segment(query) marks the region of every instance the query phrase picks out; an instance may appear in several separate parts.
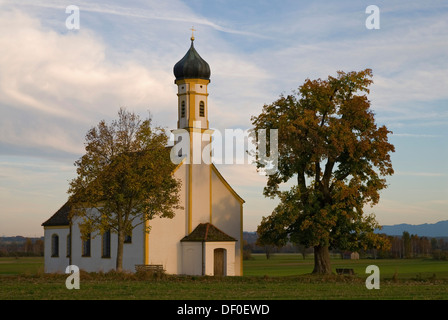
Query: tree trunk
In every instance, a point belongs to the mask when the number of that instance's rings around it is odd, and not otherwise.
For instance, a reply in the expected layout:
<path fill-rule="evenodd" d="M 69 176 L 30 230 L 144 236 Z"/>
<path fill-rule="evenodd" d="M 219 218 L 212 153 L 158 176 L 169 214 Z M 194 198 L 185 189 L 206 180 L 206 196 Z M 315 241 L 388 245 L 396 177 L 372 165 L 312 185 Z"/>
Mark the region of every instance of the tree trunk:
<path fill-rule="evenodd" d="M 330 260 L 329 250 L 328 246 L 315 246 L 314 249 L 314 259 L 315 263 L 314 267 L 313 274 L 330 274 L 332 273 Z"/>
<path fill-rule="evenodd" d="M 123 256 L 124 238 L 124 232 L 120 227 L 120 230 L 118 232 L 118 243 L 117 252 L 116 267 L 116 271 L 121 272 L 122 270 L 123 260 Z"/>
<path fill-rule="evenodd" d="M 270 252 L 271 254 L 270 246 L 268 245 L 266 245 L 265 248 L 266 259 L 270 259 Z"/>

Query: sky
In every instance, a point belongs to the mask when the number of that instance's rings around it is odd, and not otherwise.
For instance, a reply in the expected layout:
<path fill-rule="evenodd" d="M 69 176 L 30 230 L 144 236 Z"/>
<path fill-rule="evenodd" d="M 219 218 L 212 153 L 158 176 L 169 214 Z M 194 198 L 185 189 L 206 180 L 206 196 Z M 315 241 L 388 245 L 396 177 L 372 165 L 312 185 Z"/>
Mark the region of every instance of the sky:
<path fill-rule="evenodd" d="M 251 128 L 250 118 L 259 114 L 264 104 L 272 103 L 282 94 L 290 94 L 308 79 L 324 79 L 340 70 L 347 72 L 373 69 L 373 82 L 369 96 L 378 125 L 386 125 L 393 133 L 390 138 L 397 151 L 391 155 L 395 174 L 387 179 L 389 187 L 382 191 L 380 204 L 365 211 L 375 214 L 379 224 L 386 225 L 403 223 L 418 224 L 448 220 L 448 27 L 448 3 L 444 1 L 362 1 L 358 0 L 324 1 L 209 0 L 129 1 L 0 0 L 0 236 L 43 236 L 42 224 L 66 202 L 69 181 L 77 175 L 73 163 L 84 153 L 85 133 L 102 120 L 112 121 L 121 106 L 146 118 L 150 111 L 154 124 L 173 130 L 177 125 L 177 88 L 174 82 L 173 67 L 184 55 L 190 46 L 191 28 L 195 29 L 195 48 L 211 67 L 208 104 L 210 126 L 217 130 Z M 263 216 L 268 216 L 278 203 L 276 199 L 264 198 L 262 193 L 267 179 L 258 174 L 252 164 L 219 165 L 219 170 L 234 189 L 244 200 L 244 231 L 255 231 Z M 372 12 L 365 9 L 373 3 L 379 10 L 378 29 L 367 28 Z M 79 28 L 67 28 L 74 22 L 70 5 L 79 7 Z"/>

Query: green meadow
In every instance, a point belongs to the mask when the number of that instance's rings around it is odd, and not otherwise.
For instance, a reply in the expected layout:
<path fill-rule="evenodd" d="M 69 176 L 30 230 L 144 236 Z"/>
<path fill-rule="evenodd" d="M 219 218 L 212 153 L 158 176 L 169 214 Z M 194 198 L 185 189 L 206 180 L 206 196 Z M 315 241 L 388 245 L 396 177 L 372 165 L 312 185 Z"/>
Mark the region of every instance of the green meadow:
<path fill-rule="evenodd" d="M 367 277 L 366 270 L 367 266 L 372 265 L 379 266 L 381 279 L 399 279 L 403 280 L 436 278 L 448 280 L 448 261 L 440 261 L 429 258 L 421 259 L 374 259 L 344 260 L 339 258 L 339 255 L 332 257 L 332 266 L 334 271 L 338 268 L 349 268 L 354 269 L 355 274 L 360 277 Z M 253 254 L 252 259 L 244 261 L 244 276 L 291 276 L 308 274 L 312 272 L 314 264 L 313 255 L 308 255 L 304 260 L 301 255 L 293 254 L 273 254 L 269 260 L 264 254 Z"/>
<path fill-rule="evenodd" d="M 288 254 L 274 254 L 269 260 L 263 255 L 253 255 L 251 260 L 244 261 L 244 277 L 217 277 L 174 276 L 166 275 L 162 276 L 109 273 L 81 273 L 79 290 L 68 290 L 64 284 L 68 275 L 43 274 L 43 258 L 0 258 L 0 300 L 16 299 L 20 300 L 27 299 L 96 299 L 110 300 L 115 299 L 186 300 L 351 300 L 448 300 L 448 261 L 438 261 L 430 259 L 375 260 L 371 259 L 351 260 L 332 259 L 332 268 L 354 268 L 355 276 L 332 275 L 324 277 L 309 275 L 313 267 L 312 255 L 303 260 L 302 255 Z M 368 290 L 364 284 L 368 275 L 365 271 L 368 265 L 377 265 L 380 270 L 380 290 Z"/>

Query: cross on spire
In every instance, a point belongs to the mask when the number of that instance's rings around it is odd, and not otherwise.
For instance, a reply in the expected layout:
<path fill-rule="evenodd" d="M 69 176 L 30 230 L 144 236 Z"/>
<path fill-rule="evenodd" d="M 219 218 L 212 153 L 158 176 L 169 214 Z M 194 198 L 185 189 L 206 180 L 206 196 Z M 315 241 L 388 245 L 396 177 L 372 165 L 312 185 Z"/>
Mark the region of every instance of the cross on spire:
<path fill-rule="evenodd" d="M 196 31 L 196 29 L 194 29 L 194 25 L 190 30 L 192 31 L 191 41 L 194 41 L 195 40 L 194 35 L 194 31 Z"/>

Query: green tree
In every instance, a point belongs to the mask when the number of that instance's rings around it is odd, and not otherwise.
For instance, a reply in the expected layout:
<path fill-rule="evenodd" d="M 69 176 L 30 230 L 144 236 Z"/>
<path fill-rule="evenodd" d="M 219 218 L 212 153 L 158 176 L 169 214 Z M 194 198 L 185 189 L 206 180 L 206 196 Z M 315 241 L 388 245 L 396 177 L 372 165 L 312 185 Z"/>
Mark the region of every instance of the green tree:
<path fill-rule="evenodd" d="M 394 146 L 388 142 L 389 131 L 385 126 L 377 127 L 366 93 L 369 93 L 369 86 L 373 83 L 371 70 L 367 69 L 359 72 L 338 72 L 337 77 L 329 76 L 327 80 L 307 80 L 297 91 L 287 96 L 281 95 L 278 100 L 269 105 L 265 105 L 261 113 L 251 119 L 256 136 L 260 130 L 278 129 L 278 170 L 269 176 L 263 194 L 268 197 L 279 197 L 280 203 L 269 217 L 264 217 L 259 228 L 261 232 L 260 236 L 275 239 L 279 243 L 289 237 L 291 241 L 315 248 L 315 262 L 313 273 L 324 274 L 332 273 L 328 249 L 334 247 L 347 250 L 358 250 L 373 247 L 381 248 L 387 245 L 387 239 L 372 232 L 379 227 L 373 214 L 367 215 L 363 213 L 366 204 L 374 205 L 378 203 L 380 190 L 386 188 L 384 176 L 394 174 L 389 153 L 394 152 Z M 280 186 L 291 180 L 295 182 L 289 191 L 280 191 Z M 257 158 L 257 168 L 262 169 L 269 165 L 263 158 Z M 268 139 L 266 147 L 270 148 L 270 140 Z M 262 233 L 273 233 L 266 236 Z"/>
<path fill-rule="evenodd" d="M 403 247 L 404 256 L 405 258 L 409 258 L 412 256 L 411 239 L 409 232 L 405 231 L 404 231 L 402 235 Z"/>
<path fill-rule="evenodd" d="M 116 269 L 121 272 L 123 260 L 123 246 L 126 235 L 131 234 L 133 229 L 143 224 L 146 232 L 150 231 L 149 221 L 156 217 L 167 218 L 173 218 L 179 202 L 180 183 L 172 175 L 175 166 L 170 159 L 170 151 L 167 147 L 168 137 L 164 129 L 151 127 L 151 117 L 141 121 L 139 116 L 122 108 L 118 111 L 118 119 L 107 125 L 104 120 L 87 132 L 85 147 L 86 153 L 74 163 L 77 168 L 77 177 L 70 182 L 69 195 L 69 202 L 72 207 L 72 216 L 80 218 L 80 229 L 83 236 L 95 231 L 99 234 L 109 231 L 118 234 Z"/>
<path fill-rule="evenodd" d="M 269 219 L 263 217 L 262 223 L 258 226 L 257 231 L 258 239 L 257 237 L 256 245 L 264 248 L 267 260 L 269 259 L 271 253 L 275 247 L 281 247 L 287 244 L 287 237 L 283 234 L 282 225 L 276 221 L 277 216 L 273 213 Z"/>
<path fill-rule="evenodd" d="M 33 243 L 31 239 L 30 238 L 26 238 L 24 246 L 24 252 L 27 253 L 32 253 L 33 251 Z"/>

